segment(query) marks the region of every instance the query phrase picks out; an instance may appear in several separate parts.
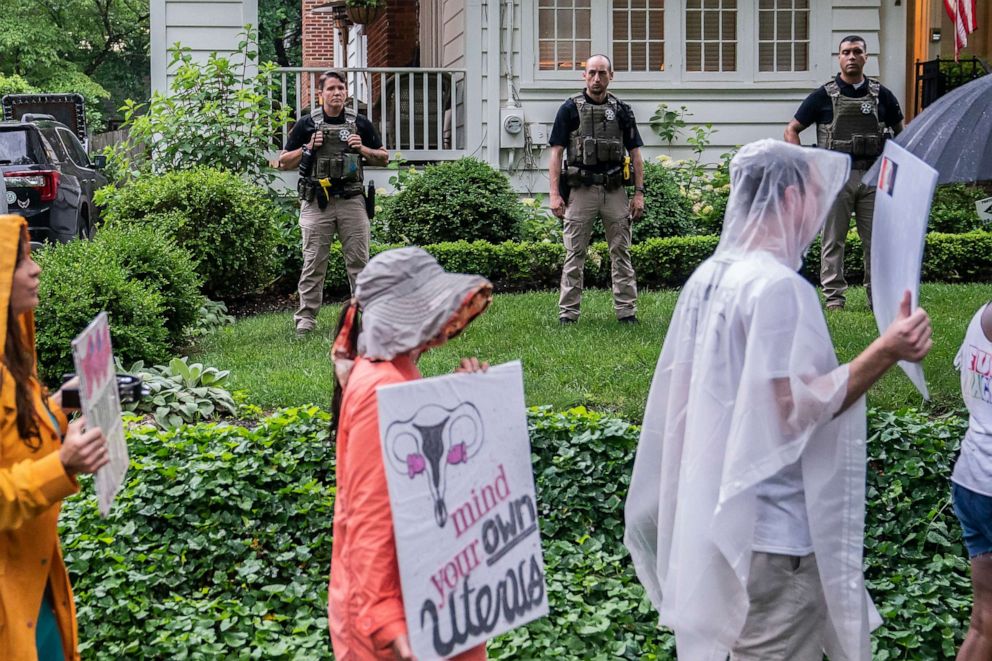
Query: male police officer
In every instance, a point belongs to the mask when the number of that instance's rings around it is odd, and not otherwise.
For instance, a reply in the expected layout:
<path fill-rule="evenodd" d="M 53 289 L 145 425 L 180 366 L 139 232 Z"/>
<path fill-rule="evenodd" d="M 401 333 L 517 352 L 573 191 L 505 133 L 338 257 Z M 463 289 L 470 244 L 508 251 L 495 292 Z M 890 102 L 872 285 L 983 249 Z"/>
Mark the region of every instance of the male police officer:
<path fill-rule="evenodd" d="M 815 91 L 806 98 L 785 130 L 784 139 L 793 144 L 800 145 L 799 133 L 812 124 L 817 123 L 817 146 L 849 154 L 852 160 L 849 180 L 838 196 L 824 227 L 821 248 L 821 281 L 828 310 L 844 309 L 847 285 L 844 273 L 845 245 L 852 209 L 856 217 L 856 228 L 862 240 L 866 291 L 871 302 L 870 257 L 872 222 L 875 194 L 874 188 L 861 183 L 863 175 L 881 153 L 888 133 L 897 134 L 903 129 L 903 116 L 898 102 L 890 90 L 863 74 L 867 56 L 866 42 L 861 36 L 852 35 L 843 38 L 839 47 L 840 72 L 834 79 Z"/>
<path fill-rule="evenodd" d="M 345 106 L 347 95 L 346 77 L 342 71 L 330 70 L 321 75 L 318 82 L 321 106 L 297 122 L 277 160 L 279 169 L 289 170 L 300 165 L 299 195 L 301 200 L 300 223 L 303 239 L 304 262 L 299 283 L 299 308 L 294 317 L 298 336 L 314 330 L 321 302 L 330 244 L 336 232 L 340 239 L 350 286 L 354 290 L 355 278 L 368 261 L 370 228 L 363 195 L 363 161 L 373 165 L 386 165 L 389 156 L 371 122 Z"/>
<path fill-rule="evenodd" d="M 644 209 L 643 163 L 639 147 L 643 145 L 631 108 L 606 91 L 613 75 L 611 60 L 605 55 L 594 55 L 587 60 L 584 73 L 585 89 L 564 102 L 558 111 L 549 142 L 551 146 L 550 175 L 550 205 L 554 215 L 564 219 L 564 241 L 566 253 L 561 280 L 559 320 L 561 324 L 575 323 L 579 315 L 586 252 L 596 216 L 602 217 L 611 259 L 614 305 L 617 318 L 622 323 L 636 323 L 636 280 L 630 256 L 631 221 L 640 217 Z M 632 164 L 635 195 L 629 202 L 624 186 Z M 567 200 L 561 194 L 560 185 L 570 190 Z M 567 149 L 566 166 L 562 169 L 562 155 Z M 630 162 L 625 161 L 624 150 L 629 154 Z"/>

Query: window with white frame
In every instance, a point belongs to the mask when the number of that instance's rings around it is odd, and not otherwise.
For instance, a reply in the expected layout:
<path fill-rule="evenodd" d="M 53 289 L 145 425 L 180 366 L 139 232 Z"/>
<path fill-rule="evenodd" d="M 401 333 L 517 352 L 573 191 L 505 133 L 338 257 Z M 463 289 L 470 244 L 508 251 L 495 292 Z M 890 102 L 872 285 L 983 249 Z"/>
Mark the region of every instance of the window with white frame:
<path fill-rule="evenodd" d="M 592 54 L 591 23 L 591 0 L 538 0 L 538 27 L 539 69 L 544 70 L 581 70 L 586 59 Z"/>
<path fill-rule="evenodd" d="M 687 0 L 685 11 L 685 70 L 689 72 L 736 72 L 738 67 L 737 56 L 738 40 L 737 31 L 738 5 L 737 0 Z"/>
<path fill-rule="evenodd" d="M 809 70 L 809 23 L 810 5 L 809 0 L 759 0 L 758 13 L 758 69 L 762 72 L 800 72 Z"/>
<path fill-rule="evenodd" d="M 813 70 L 812 55 L 817 48 L 810 23 L 824 12 L 808 0 L 612 0 L 537 0 L 537 22 L 524 26 L 524 31 L 534 37 L 538 48 L 538 72 L 580 71 L 592 53 L 608 53 L 612 57 L 615 71 L 637 79 L 637 75 L 665 73 L 665 79 L 771 80 L 776 78 L 793 79 Z"/>
<path fill-rule="evenodd" d="M 614 0 L 612 12 L 612 57 L 615 71 L 663 71 L 665 67 L 664 47 L 664 0 Z"/>

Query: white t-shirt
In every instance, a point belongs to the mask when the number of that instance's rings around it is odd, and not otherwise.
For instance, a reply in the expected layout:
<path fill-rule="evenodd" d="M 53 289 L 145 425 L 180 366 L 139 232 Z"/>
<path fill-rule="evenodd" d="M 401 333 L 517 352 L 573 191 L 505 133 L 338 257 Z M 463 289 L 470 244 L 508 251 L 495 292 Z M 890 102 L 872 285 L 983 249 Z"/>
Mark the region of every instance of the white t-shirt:
<path fill-rule="evenodd" d="M 810 534 L 800 462 L 796 462 L 783 468 L 779 473 L 757 485 L 757 518 L 755 526 L 755 537 L 751 548 L 755 551 L 796 556 L 803 556 L 812 553 L 814 549 Z"/>
<path fill-rule="evenodd" d="M 762 552 L 798 556 L 803 556 L 813 552 L 813 546 L 809 528 L 801 466 L 798 461 L 782 468 L 777 474 L 755 486 L 757 499 L 755 533 L 752 550 Z M 775 323 L 780 326 L 778 332 L 797 328 L 799 311 L 791 300 L 786 298 L 778 303 L 778 313 Z M 773 353 L 765 359 L 769 378 L 787 378 L 789 374 L 789 354 L 783 351 Z M 754 330 L 763 334 L 770 334 L 773 329 L 760 327 Z M 775 412 L 770 411 L 765 414 L 774 416 Z"/>
<path fill-rule="evenodd" d="M 980 494 L 992 497 L 992 344 L 986 336 L 981 326 L 981 317 L 985 307 L 984 305 L 971 320 L 963 343 L 954 363 L 961 373 L 962 396 L 969 411 L 969 426 L 961 446 L 961 451 L 952 475 L 952 482 Z"/>

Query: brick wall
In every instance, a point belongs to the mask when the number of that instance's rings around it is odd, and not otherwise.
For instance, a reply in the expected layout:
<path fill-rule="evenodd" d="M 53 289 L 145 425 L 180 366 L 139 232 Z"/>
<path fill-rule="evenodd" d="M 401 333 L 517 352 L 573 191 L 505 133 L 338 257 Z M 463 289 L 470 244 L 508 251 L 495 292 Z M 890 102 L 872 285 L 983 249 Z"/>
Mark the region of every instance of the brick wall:
<path fill-rule="evenodd" d="M 419 0 L 386 0 L 386 5 L 374 22 L 365 26 L 367 41 L 367 63 L 369 67 L 405 67 L 418 65 L 419 13 Z M 331 13 L 313 13 L 314 7 L 327 4 L 327 0 L 302 0 L 302 66 L 328 68 L 345 64 L 333 62 L 335 21 Z M 310 81 L 308 75 L 304 74 L 301 81 L 303 94 L 302 105 L 308 108 L 310 103 L 309 94 Z M 379 75 L 372 76 L 372 98 L 377 105 L 379 97 Z"/>
<path fill-rule="evenodd" d="M 372 67 L 402 67 L 413 66 L 418 63 L 417 50 L 419 34 L 418 18 L 419 12 L 417 0 L 387 0 L 386 9 L 373 24 L 366 26 L 368 57 L 368 64 Z"/>

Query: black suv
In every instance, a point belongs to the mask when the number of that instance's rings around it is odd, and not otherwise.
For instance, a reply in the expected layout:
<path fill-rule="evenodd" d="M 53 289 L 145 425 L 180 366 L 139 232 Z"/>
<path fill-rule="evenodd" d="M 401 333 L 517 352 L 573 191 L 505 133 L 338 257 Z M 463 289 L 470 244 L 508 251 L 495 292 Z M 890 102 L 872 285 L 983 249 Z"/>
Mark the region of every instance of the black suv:
<path fill-rule="evenodd" d="M 78 138 L 66 125 L 55 120 L 51 115 L 25 114 L 18 120 L 0 122 L 0 170 L 5 180 L 7 205 L 10 213 L 20 214 L 27 219 L 32 245 L 48 242 L 65 242 L 77 237 L 90 238 L 97 224 L 99 211 L 92 201 L 94 191 L 107 184 L 107 179 L 98 169 L 90 160 Z"/>

